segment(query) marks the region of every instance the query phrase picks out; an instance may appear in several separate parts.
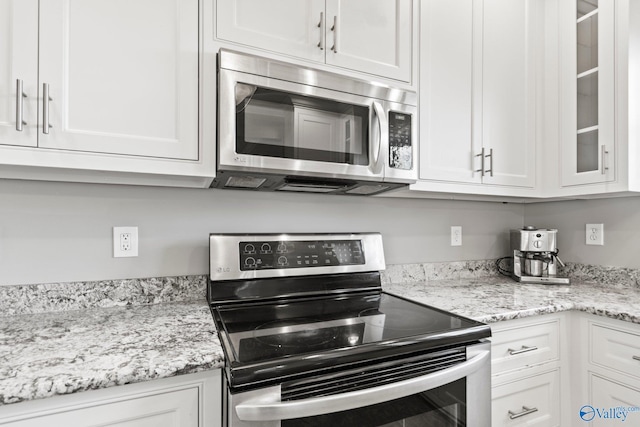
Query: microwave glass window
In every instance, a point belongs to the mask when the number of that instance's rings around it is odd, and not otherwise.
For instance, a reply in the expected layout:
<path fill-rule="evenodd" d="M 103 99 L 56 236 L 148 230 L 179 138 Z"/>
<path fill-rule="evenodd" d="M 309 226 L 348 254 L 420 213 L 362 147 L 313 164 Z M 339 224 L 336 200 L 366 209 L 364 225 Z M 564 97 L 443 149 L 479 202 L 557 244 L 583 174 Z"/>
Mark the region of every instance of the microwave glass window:
<path fill-rule="evenodd" d="M 236 152 L 240 154 L 361 165 L 369 165 L 369 107 L 354 105 L 238 83 L 236 87 Z"/>

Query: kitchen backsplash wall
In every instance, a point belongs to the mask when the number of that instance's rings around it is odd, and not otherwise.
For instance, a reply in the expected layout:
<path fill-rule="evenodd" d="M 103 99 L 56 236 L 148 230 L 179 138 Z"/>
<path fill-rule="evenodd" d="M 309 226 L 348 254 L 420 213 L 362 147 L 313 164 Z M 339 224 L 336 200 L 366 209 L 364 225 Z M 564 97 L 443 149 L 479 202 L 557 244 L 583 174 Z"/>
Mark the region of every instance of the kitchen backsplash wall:
<path fill-rule="evenodd" d="M 525 207 L 520 204 L 387 198 L 371 198 L 294 194 L 254 193 L 240 191 L 184 189 L 0 180 L 0 285 L 95 281 L 114 279 L 200 275 L 208 273 L 208 234 L 232 232 L 325 232 L 378 231 L 383 234 L 387 264 L 395 264 L 494 259 L 508 254 L 508 229 L 522 227 Z M 112 258 L 112 226 L 139 226 L 139 256 L 135 258 Z M 450 228 L 453 224 L 463 226 L 463 246 L 450 247 Z"/>
<path fill-rule="evenodd" d="M 387 264 L 411 264 L 494 259 L 508 255 L 508 230 L 528 224 L 559 229 L 560 257 L 567 262 L 638 269 L 637 243 L 640 239 L 640 197 L 539 203 L 526 205 L 463 201 L 349 197 L 314 195 L 257 193 L 226 191 L 0 180 L 0 285 L 87 281 L 152 277 L 165 277 L 206 274 L 208 270 L 208 232 L 296 232 L 379 231 L 383 234 Z M 138 226 L 140 237 L 139 258 L 112 258 L 112 226 Z M 585 246 L 585 223 L 604 223 L 604 246 Z M 461 225 L 463 229 L 463 247 L 450 247 L 450 225 Z"/>
<path fill-rule="evenodd" d="M 640 197 L 616 198 L 592 200 L 579 200 L 530 204 L 525 207 L 524 223 L 535 225 L 539 227 L 552 227 L 558 229 L 558 247 L 560 251 L 559 255 L 562 260 L 581 264 L 631 268 L 640 269 L 640 258 L 638 248 L 640 248 Z M 585 227 L 586 223 L 604 223 L 604 246 L 585 245 Z"/>

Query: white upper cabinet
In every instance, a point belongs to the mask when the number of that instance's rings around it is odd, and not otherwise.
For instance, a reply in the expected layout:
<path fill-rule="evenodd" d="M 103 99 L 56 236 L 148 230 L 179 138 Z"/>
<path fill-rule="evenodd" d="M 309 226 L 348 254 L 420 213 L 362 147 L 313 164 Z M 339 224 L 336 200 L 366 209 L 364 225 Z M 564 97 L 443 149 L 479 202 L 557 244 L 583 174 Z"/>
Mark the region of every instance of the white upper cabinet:
<path fill-rule="evenodd" d="M 328 0 L 326 4 L 326 62 L 332 65 L 364 72 L 407 82 L 411 82 L 412 34 L 412 0 Z"/>
<path fill-rule="evenodd" d="M 49 0 L 40 3 L 40 94 L 43 103 L 39 147 L 90 152 L 134 155 L 196 160 L 198 156 L 198 0 Z M 44 90 L 50 92 L 48 100 Z"/>
<path fill-rule="evenodd" d="M 0 144 L 26 146 L 37 146 L 37 103 L 38 89 L 37 83 L 38 73 L 38 0 L 0 0 Z"/>
<path fill-rule="evenodd" d="M 482 142 L 485 149 L 485 156 L 490 155 L 488 165 L 485 160 L 485 173 L 483 179 L 487 184 L 508 185 L 524 187 L 534 187 L 535 181 L 536 138 L 538 122 L 536 113 L 538 81 L 541 55 L 539 37 L 542 30 L 541 2 L 537 0 L 483 0 L 482 45 L 482 110 Z"/>
<path fill-rule="evenodd" d="M 421 179 L 474 183 L 481 183 L 481 173 L 475 173 L 475 155 L 481 152 L 482 147 L 480 138 L 474 138 L 473 127 L 475 115 L 473 109 L 474 72 L 473 67 L 473 34 L 474 2 L 470 0 L 428 0 L 421 3 L 420 69 L 419 76 L 420 150 L 420 164 L 419 173 Z"/>
<path fill-rule="evenodd" d="M 536 112 L 540 55 L 539 36 L 542 29 L 541 2 L 533 0 L 427 0 L 422 2 L 420 50 L 420 137 L 421 143 L 420 178 L 424 180 L 532 188 L 536 186 L 535 168 L 538 119 Z"/>
<path fill-rule="evenodd" d="M 206 113 L 215 118 L 215 64 L 201 59 L 201 37 L 203 0 L 0 0 L 0 167 L 0 178 L 39 179 L 69 181 L 207 187 L 215 174 L 215 119 L 201 122 L 200 115 Z M 200 97 L 205 88 L 210 96 Z"/>
<path fill-rule="evenodd" d="M 294 57 L 411 83 L 413 36 L 413 0 L 216 0 L 216 38 Z"/>
<path fill-rule="evenodd" d="M 616 149 L 615 126 L 615 0 L 574 0 L 561 3 L 561 53 L 560 57 L 562 74 L 560 115 L 562 130 L 561 136 L 562 186 L 599 183 L 611 181 L 615 178 L 615 161 Z"/>
<path fill-rule="evenodd" d="M 246 45 L 271 51 L 280 52 L 296 57 L 315 61 L 324 62 L 325 0 L 216 0 L 216 19 L 217 37 L 224 40 L 241 43 Z"/>

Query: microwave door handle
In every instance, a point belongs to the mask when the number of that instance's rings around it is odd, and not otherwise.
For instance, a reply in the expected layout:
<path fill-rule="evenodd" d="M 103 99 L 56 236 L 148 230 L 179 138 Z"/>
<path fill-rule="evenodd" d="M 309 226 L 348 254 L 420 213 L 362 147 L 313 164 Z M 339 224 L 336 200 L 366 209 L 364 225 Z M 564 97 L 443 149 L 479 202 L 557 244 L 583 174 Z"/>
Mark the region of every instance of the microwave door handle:
<path fill-rule="evenodd" d="M 379 102 L 374 101 L 372 104 L 379 128 L 379 136 L 376 140 L 372 141 L 371 154 L 373 161 L 372 165 L 375 173 L 379 174 L 382 173 L 382 167 L 380 164 L 380 157 L 382 146 L 388 144 L 388 122 L 382 106 Z"/>
<path fill-rule="evenodd" d="M 354 409 L 398 399 L 429 390 L 445 385 L 466 377 L 489 363 L 490 351 L 486 350 L 479 352 L 472 358 L 458 365 L 426 375 L 372 388 L 316 398 L 305 399 L 297 401 L 277 402 L 270 403 L 262 401 L 258 398 L 249 400 L 236 406 L 235 408 L 238 418 L 243 421 L 269 421 L 301 418 Z"/>

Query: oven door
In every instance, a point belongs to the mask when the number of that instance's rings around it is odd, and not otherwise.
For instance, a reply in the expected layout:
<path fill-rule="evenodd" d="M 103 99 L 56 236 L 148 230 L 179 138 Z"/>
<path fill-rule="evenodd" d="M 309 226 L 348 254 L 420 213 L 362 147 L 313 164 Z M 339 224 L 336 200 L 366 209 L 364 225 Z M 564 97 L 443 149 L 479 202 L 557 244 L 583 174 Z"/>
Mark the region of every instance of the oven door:
<path fill-rule="evenodd" d="M 408 379 L 354 391 L 295 400 L 282 401 L 281 396 L 286 393 L 280 386 L 228 395 L 228 426 L 235 427 L 387 427 L 421 426 L 428 427 L 485 427 L 491 424 L 490 381 L 490 343 L 484 342 L 466 348 L 466 360 L 441 370 Z M 351 386 L 360 380 L 355 376 L 345 383 Z M 412 368 L 404 364 L 401 369 L 403 373 Z M 384 371 L 380 371 L 380 378 L 384 378 Z"/>

